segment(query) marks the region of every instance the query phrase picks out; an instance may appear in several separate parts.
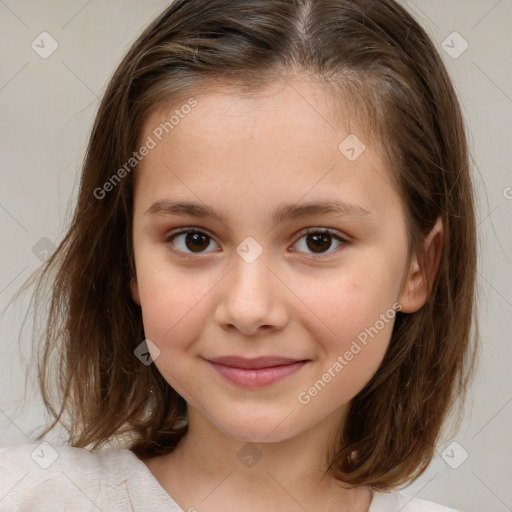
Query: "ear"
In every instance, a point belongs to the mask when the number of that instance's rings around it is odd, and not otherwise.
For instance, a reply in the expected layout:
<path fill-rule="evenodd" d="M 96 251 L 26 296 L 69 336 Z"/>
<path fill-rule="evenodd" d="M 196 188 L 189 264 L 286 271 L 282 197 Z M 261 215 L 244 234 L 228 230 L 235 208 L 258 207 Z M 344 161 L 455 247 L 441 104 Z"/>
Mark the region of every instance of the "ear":
<path fill-rule="evenodd" d="M 136 304 L 141 305 L 140 301 L 139 290 L 138 286 L 137 279 L 138 278 L 134 277 L 130 280 L 130 290 L 132 298 Z"/>
<path fill-rule="evenodd" d="M 413 256 L 403 288 L 400 299 L 401 311 L 405 313 L 412 313 L 420 309 L 425 303 L 428 297 L 430 289 L 435 278 L 439 265 L 442 251 L 443 239 L 443 226 L 441 218 L 439 216 L 430 233 L 425 237 L 423 245 L 423 256 L 420 260 L 415 252 Z"/>

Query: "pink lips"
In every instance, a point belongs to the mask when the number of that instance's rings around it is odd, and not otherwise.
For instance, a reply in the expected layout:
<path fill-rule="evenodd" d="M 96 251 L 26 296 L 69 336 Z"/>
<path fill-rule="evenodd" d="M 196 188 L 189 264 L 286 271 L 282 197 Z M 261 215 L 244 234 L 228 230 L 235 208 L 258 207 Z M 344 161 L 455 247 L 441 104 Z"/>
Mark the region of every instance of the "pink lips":
<path fill-rule="evenodd" d="M 261 387 L 270 385 L 276 383 L 299 370 L 307 361 L 287 358 L 275 357 L 263 357 L 252 359 L 248 359 L 232 356 L 227 356 L 207 360 L 225 379 L 244 387 Z"/>

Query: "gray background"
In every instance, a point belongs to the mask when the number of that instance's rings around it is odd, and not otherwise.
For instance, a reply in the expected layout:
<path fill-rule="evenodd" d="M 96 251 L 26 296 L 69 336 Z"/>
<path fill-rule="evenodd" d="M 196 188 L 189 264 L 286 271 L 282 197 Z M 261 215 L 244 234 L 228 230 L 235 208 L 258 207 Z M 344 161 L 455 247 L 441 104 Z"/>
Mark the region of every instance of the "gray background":
<path fill-rule="evenodd" d="M 0 312 L 30 272 L 39 266 L 44 253 L 62 238 L 76 197 L 79 171 L 94 116 L 108 79 L 129 46 L 146 24 L 168 4 L 160 0 L 76 0 L 70 1 L 0 0 L 0 109 L 1 113 L 0 134 Z M 407 0 L 402 3 L 415 15 L 438 45 L 456 87 L 470 131 L 470 146 L 475 162 L 474 182 L 479 195 L 478 214 L 480 249 L 478 284 L 481 345 L 479 370 L 467 404 L 463 425 L 455 438 L 444 437 L 431 467 L 406 492 L 469 512 L 512 510 L 512 444 L 511 440 L 512 408 L 510 321 L 512 310 L 511 234 L 512 185 L 510 139 L 512 124 L 511 38 L 512 0 Z M 25 367 L 30 345 L 27 333 L 18 344 L 19 326 L 29 298 L 24 298 L 0 316 L 0 446 L 28 442 L 38 433 L 45 414 L 32 378 L 29 382 L 29 401 L 22 403 Z M 44 60 L 30 45 L 45 30 L 59 43 L 56 51 Z M 46 438 L 58 444 L 62 438 L 58 430 Z M 469 45 L 461 55 L 464 42 L 452 34 L 456 30 Z"/>

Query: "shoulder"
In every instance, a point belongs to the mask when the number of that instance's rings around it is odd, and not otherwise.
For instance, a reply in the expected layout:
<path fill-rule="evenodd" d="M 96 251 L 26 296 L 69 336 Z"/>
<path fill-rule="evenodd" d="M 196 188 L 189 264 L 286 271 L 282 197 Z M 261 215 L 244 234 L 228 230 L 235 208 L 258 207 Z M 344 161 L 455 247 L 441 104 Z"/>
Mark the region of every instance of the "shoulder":
<path fill-rule="evenodd" d="M 107 501 L 116 489 L 128 479 L 127 470 L 130 451 L 111 448 L 98 453 L 94 453 L 84 449 L 64 445 L 60 446 L 43 441 L 16 445 L 0 448 L 0 509 L 4 511 L 31 510 L 97 510 L 96 504 Z"/>
<path fill-rule="evenodd" d="M 387 493 L 374 491 L 374 494 L 371 505 L 368 512 L 454 512 L 461 512 L 451 508 L 429 501 L 420 499 L 397 492 Z"/>

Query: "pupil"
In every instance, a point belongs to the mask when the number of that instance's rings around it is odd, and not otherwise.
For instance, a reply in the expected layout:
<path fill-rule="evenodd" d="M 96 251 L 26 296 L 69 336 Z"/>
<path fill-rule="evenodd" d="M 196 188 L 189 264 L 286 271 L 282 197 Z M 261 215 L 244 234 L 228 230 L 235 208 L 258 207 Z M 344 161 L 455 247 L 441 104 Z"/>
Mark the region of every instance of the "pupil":
<path fill-rule="evenodd" d="M 306 237 L 309 242 L 310 239 L 314 240 L 315 244 L 311 245 L 308 243 L 308 248 L 314 252 L 322 252 L 322 250 L 329 249 L 330 245 L 329 239 L 331 235 L 325 233 L 321 234 L 311 234 Z M 318 245 L 314 245 L 318 243 Z"/>
<path fill-rule="evenodd" d="M 205 249 L 208 247 L 209 243 L 207 240 L 208 237 L 204 234 L 200 233 L 188 233 L 186 236 L 186 242 L 187 248 L 193 251 L 197 249 L 199 253 L 201 249 Z"/>
<path fill-rule="evenodd" d="M 314 252 L 321 252 L 330 248 L 331 244 L 329 240 L 331 235 L 323 233 L 324 234 L 313 234 L 307 235 L 307 242 L 308 248 Z M 199 252 L 207 248 L 209 244 L 207 235 L 200 233 L 188 233 L 186 236 L 186 246 L 192 251 Z M 308 243 L 312 241 L 314 243 Z"/>

